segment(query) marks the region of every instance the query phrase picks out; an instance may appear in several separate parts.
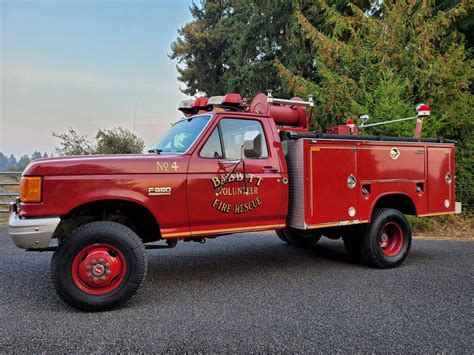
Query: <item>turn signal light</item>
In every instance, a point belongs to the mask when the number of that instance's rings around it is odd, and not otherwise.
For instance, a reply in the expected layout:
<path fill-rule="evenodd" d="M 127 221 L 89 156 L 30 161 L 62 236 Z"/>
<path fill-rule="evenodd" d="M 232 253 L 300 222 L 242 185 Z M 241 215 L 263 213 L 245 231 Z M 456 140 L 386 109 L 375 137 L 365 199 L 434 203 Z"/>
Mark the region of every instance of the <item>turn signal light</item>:
<path fill-rule="evenodd" d="M 22 177 L 20 184 L 20 202 L 41 202 L 42 196 L 42 177 Z"/>

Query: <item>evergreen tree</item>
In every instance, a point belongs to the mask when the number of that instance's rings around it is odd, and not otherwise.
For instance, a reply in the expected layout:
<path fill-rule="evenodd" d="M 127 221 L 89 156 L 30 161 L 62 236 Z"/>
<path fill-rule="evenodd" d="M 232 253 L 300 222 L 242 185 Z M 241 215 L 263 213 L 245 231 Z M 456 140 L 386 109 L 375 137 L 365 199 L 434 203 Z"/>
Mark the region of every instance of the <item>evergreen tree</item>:
<path fill-rule="evenodd" d="M 16 171 L 17 165 L 17 160 L 13 154 L 11 154 L 10 157 L 7 158 L 6 169 L 4 170 L 9 171 Z"/>
<path fill-rule="evenodd" d="M 31 160 L 41 159 L 42 158 L 42 154 L 39 152 L 38 151 L 34 151 L 34 153 L 32 155 Z"/>
<path fill-rule="evenodd" d="M 4 154 L 0 152 L 0 171 L 5 171 L 6 169 L 8 159 L 7 158 Z"/>
<path fill-rule="evenodd" d="M 474 21 L 473 2 L 468 0 L 359 1 L 337 0 L 262 1 L 250 0 L 205 0 L 191 7 L 193 20 L 180 29 L 178 38 L 172 45 L 170 58 L 178 60 L 180 80 L 186 84 L 185 94 L 205 93 L 210 96 L 236 91 L 250 98 L 257 92 L 272 88 L 279 97 L 315 95 L 317 129 L 323 129 L 326 125 L 368 113 L 372 122 L 415 115 L 415 106 L 422 101 L 432 106 L 432 116 L 425 122 L 423 134 L 427 136 L 444 136 L 457 139 L 457 190 L 464 202 L 474 198 L 474 121 L 471 117 L 473 78 L 472 50 Z M 414 121 L 367 129 L 369 134 L 413 135 Z"/>
<path fill-rule="evenodd" d="M 314 93 L 318 100 L 316 114 L 323 125 L 347 118 L 354 118 L 363 113 L 370 113 L 372 122 L 414 115 L 414 108 L 417 103 L 426 102 L 432 106 L 432 116 L 425 121 L 424 136 L 445 136 L 457 139 L 457 177 L 458 191 L 464 201 L 474 198 L 474 192 L 472 155 L 474 123 L 470 114 L 474 103 L 471 87 L 473 75 L 473 60 L 465 47 L 465 37 L 457 31 L 456 25 L 472 11 L 473 3 L 462 1 L 445 12 L 435 8 L 433 1 L 425 0 L 407 2 L 403 1 L 383 2 L 380 8 L 380 16 L 369 16 L 354 4 L 349 4 L 352 14 L 343 14 L 324 0 L 316 0 L 312 11 L 321 13 L 325 18 L 324 22 L 313 23 L 299 10 L 295 14 L 301 30 L 301 35 L 311 41 L 318 74 L 317 80 L 305 78 L 296 70 L 291 70 L 280 61 L 276 60 L 275 65 L 287 89 L 302 95 Z M 411 135 L 415 124 L 411 122 L 372 128 L 369 133 L 382 134 Z"/>
<path fill-rule="evenodd" d="M 16 163 L 16 168 L 15 170 L 19 171 L 23 171 L 29 163 L 30 161 L 30 159 L 28 155 L 23 155 L 18 161 L 17 165 Z"/>

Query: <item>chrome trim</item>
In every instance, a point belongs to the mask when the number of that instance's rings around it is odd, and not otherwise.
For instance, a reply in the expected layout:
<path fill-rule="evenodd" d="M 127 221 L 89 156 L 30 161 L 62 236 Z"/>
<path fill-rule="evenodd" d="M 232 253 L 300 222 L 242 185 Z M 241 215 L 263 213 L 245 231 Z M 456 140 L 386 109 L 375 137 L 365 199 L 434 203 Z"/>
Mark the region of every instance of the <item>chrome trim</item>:
<path fill-rule="evenodd" d="M 450 172 L 447 172 L 445 176 L 445 181 L 447 184 L 451 184 L 452 180 L 452 176 L 451 176 Z"/>
<path fill-rule="evenodd" d="M 348 188 L 353 189 L 356 187 L 357 181 L 356 177 L 352 174 L 350 174 L 347 178 L 346 182 L 348 187 Z"/>
<path fill-rule="evenodd" d="M 16 246 L 23 249 L 39 249 L 48 247 L 54 233 L 61 220 L 59 217 L 37 218 L 20 218 L 18 214 L 12 213 L 9 219 L 9 234 Z"/>

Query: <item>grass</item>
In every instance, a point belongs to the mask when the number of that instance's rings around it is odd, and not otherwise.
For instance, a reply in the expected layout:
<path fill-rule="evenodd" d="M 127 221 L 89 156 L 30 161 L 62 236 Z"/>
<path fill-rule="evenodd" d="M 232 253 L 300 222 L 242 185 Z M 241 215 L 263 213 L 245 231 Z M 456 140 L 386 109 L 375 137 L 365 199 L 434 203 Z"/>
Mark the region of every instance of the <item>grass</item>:
<path fill-rule="evenodd" d="M 0 213 L 0 225 L 4 225 L 4 224 L 6 225 L 8 221 L 9 215 L 8 213 Z"/>
<path fill-rule="evenodd" d="M 442 237 L 460 239 L 469 239 L 474 240 L 474 214 L 470 213 L 464 213 L 460 215 L 446 215 L 437 217 L 425 218 L 419 218 L 408 216 L 413 228 L 413 235 L 425 236 Z"/>

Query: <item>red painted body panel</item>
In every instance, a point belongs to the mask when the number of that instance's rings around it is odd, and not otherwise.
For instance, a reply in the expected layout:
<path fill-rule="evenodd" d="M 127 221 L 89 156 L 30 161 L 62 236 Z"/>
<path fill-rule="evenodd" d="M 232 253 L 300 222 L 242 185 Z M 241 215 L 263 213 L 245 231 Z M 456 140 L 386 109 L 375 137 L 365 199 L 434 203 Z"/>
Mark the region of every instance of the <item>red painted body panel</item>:
<path fill-rule="evenodd" d="M 283 178 L 287 177 L 286 166 L 281 164 L 282 158 L 281 143 L 275 144 L 274 130 L 267 117 L 245 115 L 247 116 L 237 115 L 228 112 L 218 114 L 202 140 L 204 144 L 222 118 L 236 118 L 260 121 L 266 133 L 266 141 L 268 149 L 268 157 L 259 159 L 245 159 L 247 179 L 248 195 L 244 191 L 245 181 L 237 179 L 227 184 L 219 191 L 220 185 L 216 187 L 217 179 L 224 179 L 231 170 L 235 163 L 218 158 L 203 158 L 198 155 L 203 144 L 199 144 L 192 154 L 190 161 L 188 175 L 188 203 L 191 231 L 192 235 L 218 234 L 241 230 L 254 229 L 274 229 L 284 226 L 286 217 L 286 210 L 281 206 L 288 205 L 283 196 L 287 196 L 287 185 L 282 183 Z M 243 177 L 243 167 L 240 163 L 233 175 Z M 249 211 L 248 206 L 252 207 Z"/>
<path fill-rule="evenodd" d="M 159 222 L 162 233 L 181 232 L 190 232 L 186 207 L 186 175 L 189 159 L 189 155 L 163 155 L 149 154 L 143 155 L 73 157 L 46 159 L 37 160 L 28 167 L 23 175 L 38 175 L 43 176 L 43 200 L 40 204 L 23 203 L 21 209 L 20 216 L 36 217 L 43 216 L 63 216 L 75 208 L 86 203 L 103 200 L 124 200 L 137 203 L 149 209 Z M 172 196 L 148 196 L 148 188 L 156 186 L 169 186 L 172 190 Z M 182 206 L 173 210 L 169 206 Z M 176 162 L 175 168 L 170 167 Z"/>
<path fill-rule="evenodd" d="M 441 212 L 447 209 L 444 204 L 445 200 L 450 201 L 450 210 L 454 210 L 454 201 L 453 203 L 454 193 L 454 157 L 453 151 L 447 147 L 441 147 L 428 147 L 428 198 L 428 213 L 432 213 Z M 449 185 L 445 180 L 446 175 L 449 171 L 452 177 L 452 181 Z"/>
<path fill-rule="evenodd" d="M 357 206 L 357 191 L 355 188 L 351 189 L 347 187 L 347 178 L 351 175 L 357 176 L 357 162 L 356 145 L 352 142 L 325 142 L 314 144 L 308 142 L 306 150 L 307 155 L 308 173 L 308 183 L 306 191 L 308 197 L 306 210 L 308 214 L 307 224 L 312 225 L 347 220 L 348 216 L 347 212 L 349 208 Z"/>
<path fill-rule="evenodd" d="M 124 200 L 134 202 L 147 208 L 158 221 L 162 238 L 183 238 L 195 236 L 216 235 L 248 230 L 284 228 L 288 210 L 288 169 L 275 123 L 270 116 L 247 113 L 223 111 L 212 113 L 212 120 L 185 154 L 151 154 L 108 156 L 65 157 L 35 160 L 25 171 L 24 175 L 43 176 L 43 201 L 39 203 L 22 203 L 20 217 L 63 216 L 75 208 L 89 202 L 104 200 Z M 300 158 L 304 168 L 304 216 L 307 229 L 351 223 L 364 223 L 370 221 L 373 209 L 379 199 L 390 194 L 405 195 L 413 201 L 418 215 L 454 213 L 454 146 L 452 144 L 358 141 L 338 139 L 307 139 L 304 143 L 304 153 Z M 199 152 L 218 123 L 222 118 L 233 118 L 257 120 L 262 124 L 266 137 L 268 157 L 260 159 L 246 159 L 249 194 L 242 193 L 244 182 L 236 177 L 217 196 L 218 188 L 214 183 L 228 172 L 233 165 L 220 159 L 200 158 Z M 171 188 L 171 195 L 151 195 L 149 188 Z M 348 188 L 347 179 L 351 175 L 356 179 L 355 188 Z M 451 184 L 444 182 L 447 171 L 453 176 Z M 362 187 L 369 187 L 369 194 L 363 194 Z M 235 172 L 243 175 L 242 165 Z M 449 207 L 445 207 L 445 199 L 450 201 Z"/>
<path fill-rule="evenodd" d="M 372 142 L 341 140 L 308 140 L 304 144 L 305 194 L 305 225 L 309 228 L 313 228 L 354 223 L 364 223 L 370 221 L 374 206 L 384 196 L 397 194 L 406 196 L 413 202 L 418 216 L 453 213 L 455 208 L 454 181 L 450 184 L 445 183 L 445 174 L 449 171 L 454 178 L 453 145 L 400 142 Z M 347 180 L 351 174 L 357 180 L 353 189 L 348 187 Z M 394 148 L 398 151 L 396 158 L 392 158 L 391 153 Z M 446 199 L 450 201 L 449 207 L 445 207 L 444 203 Z M 349 212 L 351 206 L 356 212 L 351 216 Z M 364 187 L 370 193 L 363 193 Z"/>

